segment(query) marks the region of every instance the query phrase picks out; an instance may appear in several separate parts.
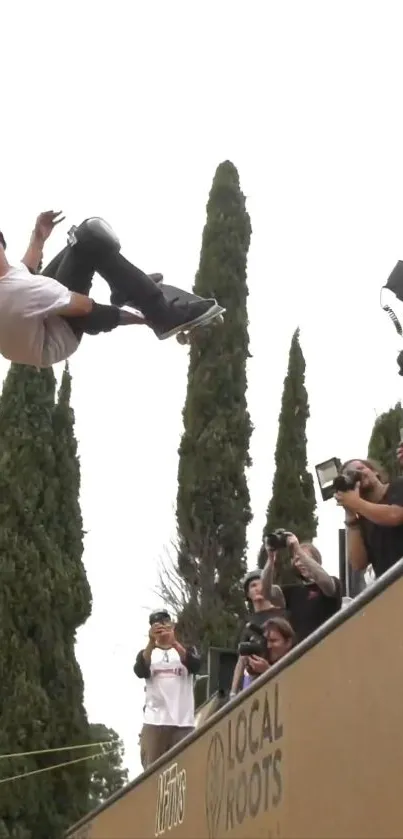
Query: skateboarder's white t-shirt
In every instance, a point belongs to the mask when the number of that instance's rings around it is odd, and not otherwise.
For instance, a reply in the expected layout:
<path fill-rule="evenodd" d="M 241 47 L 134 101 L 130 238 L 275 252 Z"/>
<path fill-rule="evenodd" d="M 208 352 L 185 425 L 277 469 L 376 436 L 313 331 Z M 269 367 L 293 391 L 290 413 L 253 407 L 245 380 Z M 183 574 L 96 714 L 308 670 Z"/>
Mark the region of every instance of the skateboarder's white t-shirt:
<path fill-rule="evenodd" d="M 51 313 L 69 304 L 71 300 L 71 291 L 55 280 L 41 275 L 32 275 L 24 263 L 14 266 L 10 266 L 8 272 L 0 278 L 0 353 L 7 359 L 17 363 L 34 366 L 39 368 L 48 367 L 69 357 L 77 348 L 79 341 L 64 319 Z"/>

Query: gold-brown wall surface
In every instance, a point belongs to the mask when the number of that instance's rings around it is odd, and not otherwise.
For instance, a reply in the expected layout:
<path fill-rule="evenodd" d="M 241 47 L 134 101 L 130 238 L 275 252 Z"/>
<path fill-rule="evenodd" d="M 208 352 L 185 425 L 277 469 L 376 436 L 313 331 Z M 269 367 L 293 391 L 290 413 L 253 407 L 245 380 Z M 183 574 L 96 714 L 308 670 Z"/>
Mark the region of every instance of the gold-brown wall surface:
<path fill-rule="evenodd" d="M 160 763 L 156 770 L 135 782 L 125 792 L 67 834 L 70 839 L 140 839 L 163 837 L 190 839 L 220 839 L 224 837 L 306 839 L 403 839 L 403 577 L 398 579 L 368 603 L 360 596 L 361 608 L 272 678 L 263 677 L 257 688 L 216 716 L 214 724 L 206 723 L 201 735 Z"/>

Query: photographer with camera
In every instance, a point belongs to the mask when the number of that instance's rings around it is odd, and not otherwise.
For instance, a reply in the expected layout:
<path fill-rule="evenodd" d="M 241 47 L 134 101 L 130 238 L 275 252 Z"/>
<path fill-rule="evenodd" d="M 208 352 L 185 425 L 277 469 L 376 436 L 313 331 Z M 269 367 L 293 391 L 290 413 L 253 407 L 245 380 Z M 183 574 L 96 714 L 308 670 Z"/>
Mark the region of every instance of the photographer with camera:
<path fill-rule="evenodd" d="M 320 626 L 341 608 L 341 592 L 339 580 L 335 577 L 330 576 L 323 568 L 321 555 L 318 549 L 311 543 L 300 543 L 294 533 L 279 529 L 267 536 L 267 546 L 275 553 L 271 563 L 267 562 L 262 576 L 264 594 L 268 597 L 272 583 L 274 564 L 276 560 L 276 552 L 280 549 L 288 546 L 291 550 L 291 558 L 292 566 L 295 577 L 295 583 L 284 585 L 282 590 L 289 619 L 299 641 L 303 640 Z"/>
<path fill-rule="evenodd" d="M 163 609 L 152 613 L 149 618 L 149 640 L 147 646 L 138 653 L 134 667 L 134 671 L 137 677 L 145 680 L 145 702 L 143 724 L 141 735 L 141 757 L 144 770 L 186 736 L 194 729 L 194 677 L 200 670 L 201 661 L 194 648 L 186 648 L 177 641 L 169 613 Z"/>
<path fill-rule="evenodd" d="M 255 679 L 267 670 L 289 652 L 296 642 L 296 635 L 290 623 L 283 617 L 274 614 L 272 609 L 273 614 L 262 627 L 254 625 L 252 621 L 249 625 L 250 639 L 240 643 L 239 648 L 242 655 L 247 677 L 243 686 L 245 688 Z"/>
<path fill-rule="evenodd" d="M 265 626 L 265 636 L 267 640 L 269 666 L 274 664 L 287 654 L 296 644 L 296 635 L 289 621 L 282 617 L 272 616 Z"/>
<path fill-rule="evenodd" d="M 248 687 L 255 678 L 267 670 L 269 665 L 267 640 L 266 638 L 265 629 L 267 622 L 260 624 L 251 620 L 246 625 L 244 632 L 243 638 L 238 646 L 238 651 L 242 668 L 242 689 Z"/>
<path fill-rule="evenodd" d="M 403 557 L 403 478 L 399 477 L 389 482 L 383 469 L 371 460 L 349 460 L 341 467 L 340 474 L 334 483 L 335 495 L 338 504 L 344 508 L 347 541 L 348 559 L 355 570 L 364 570 L 371 563 L 376 579 Z"/>
<path fill-rule="evenodd" d="M 259 568 L 247 573 L 243 582 L 245 596 L 251 616 L 241 634 L 241 640 L 238 648 L 239 656 L 234 672 L 230 694 L 231 699 L 239 690 L 244 688 L 249 684 L 253 677 L 248 669 L 246 660 L 247 656 L 241 653 L 242 644 L 254 640 L 257 651 L 256 655 L 262 659 L 261 651 L 263 634 L 262 629 L 272 614 L 279 615 L 284 614 L 284 600 L 280 587 L 271 584 L 269 595 L 263 591 L 262 572 Z M 263 655 L 267 646 L 263 643 Z M 268 562 L 273 560 L 268 555 Z"/>

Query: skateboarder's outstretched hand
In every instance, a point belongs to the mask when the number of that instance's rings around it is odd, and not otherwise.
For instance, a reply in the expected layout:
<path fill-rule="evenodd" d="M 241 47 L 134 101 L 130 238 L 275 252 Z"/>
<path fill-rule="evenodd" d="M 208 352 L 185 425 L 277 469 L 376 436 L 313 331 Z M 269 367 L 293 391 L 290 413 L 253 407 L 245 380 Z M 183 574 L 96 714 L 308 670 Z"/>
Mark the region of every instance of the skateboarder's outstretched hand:
<path fill-rule="evenodd" d="M 47 240 L 55 227 L 65 219 L 60 210 L 56 212 L 52 210 L 43 212 L 38 217 L 35 224 L 34 233 L 35 237 L 43 242 Z"/>

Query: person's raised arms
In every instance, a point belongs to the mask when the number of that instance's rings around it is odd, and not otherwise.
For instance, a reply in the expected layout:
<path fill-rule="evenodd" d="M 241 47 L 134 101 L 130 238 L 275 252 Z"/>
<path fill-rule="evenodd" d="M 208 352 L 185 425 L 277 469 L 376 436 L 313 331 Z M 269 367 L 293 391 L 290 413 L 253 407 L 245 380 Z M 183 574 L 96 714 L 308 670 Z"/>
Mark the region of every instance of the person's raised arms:
<path fill-rule="evenodd" d="M 56 226 L 62 222 L 65 218 L 60 211 L 52 211 L 41 212 L 36 221 L 27 250 L 22 261 L 30 271 L 36 273 L 42 260 L 44 244 L 51 234 Z"/>

